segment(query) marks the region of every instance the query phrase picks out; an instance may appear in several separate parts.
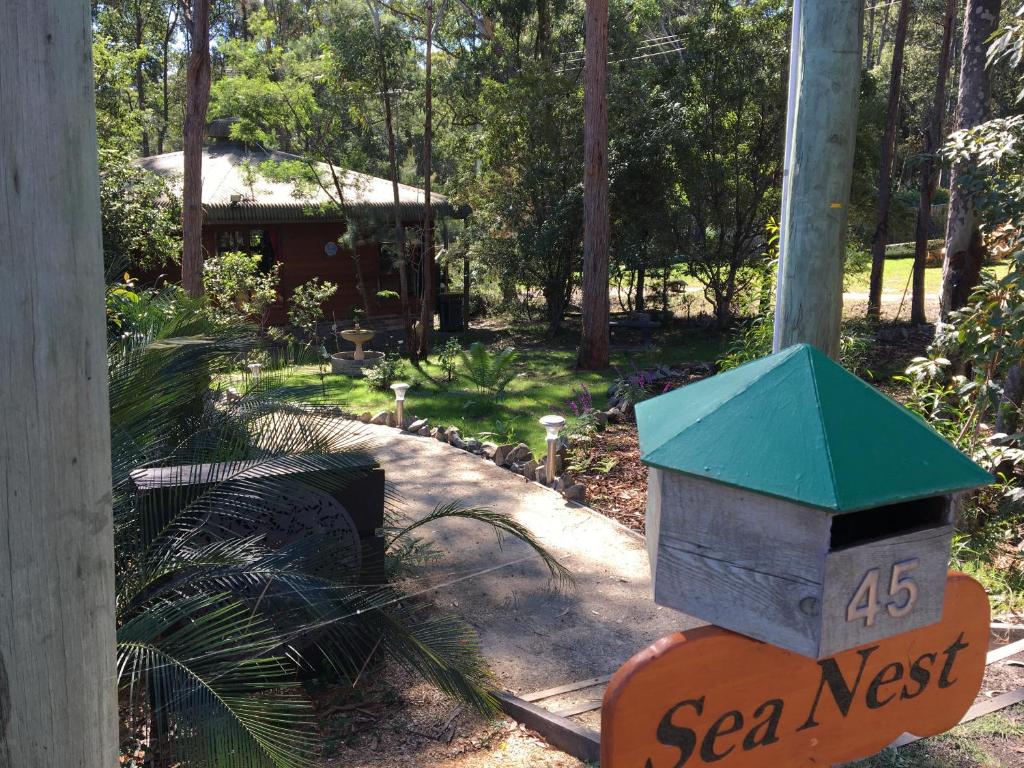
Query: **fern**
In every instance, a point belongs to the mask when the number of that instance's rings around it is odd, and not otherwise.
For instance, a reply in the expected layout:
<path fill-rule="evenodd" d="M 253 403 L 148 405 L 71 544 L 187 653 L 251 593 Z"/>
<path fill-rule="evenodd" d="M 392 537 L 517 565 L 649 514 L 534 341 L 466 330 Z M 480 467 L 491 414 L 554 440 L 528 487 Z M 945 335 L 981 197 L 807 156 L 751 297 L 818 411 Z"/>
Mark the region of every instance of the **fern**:
<path fill-rule="evenodd" d="M 509 347 L 492 353 L 481 342 L 474 342 L 467 350 L 463 350 L 461 354 L 465 376 L 476 385 L 479 392 L 489 392 L 495 394 L 501 394 L 516 375 L 514 368 L 517 358 L 515 350 Z"/>

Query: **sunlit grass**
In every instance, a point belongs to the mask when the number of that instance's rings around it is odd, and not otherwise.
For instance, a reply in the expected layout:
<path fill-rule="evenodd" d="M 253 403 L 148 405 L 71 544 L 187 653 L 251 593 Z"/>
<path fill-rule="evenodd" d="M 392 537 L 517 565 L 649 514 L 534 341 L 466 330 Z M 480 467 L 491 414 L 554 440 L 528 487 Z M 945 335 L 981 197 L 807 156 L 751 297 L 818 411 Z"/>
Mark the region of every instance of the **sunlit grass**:
<path fill-rule="evenodd" d="M 721 352 L 724 342 L 721 336 L 705 331 L 664 331 L 651 349 L 613 352 L 612 368 L 599 372 L 575 370 L 574 338 L 567 335 L 548 343 L 526 335 L 487 339 L 494 346 L 515 346 L 518 351 L 517 374 L 502 396 L 477 391 L 473 384 L 459 376 L 449 384 L 433 355 L 417 370 L 406 362 L 402 379 L 413 385 L 407 396 L 406 413 L 431 420 L 432 425 L 458 426 L 465 436 L 493 433 L 525 442 L 537 451 L 544 445 L 544 429 L 537 423 L 540 417 L 551 412 L 571 417 L 568 402 L 575 390 L 585 385 L 592 391 L 596 407 L 605 407 L 607 387 L 621 373 L 636 367 L 715 359 Z M 373 389 L 365 379 L 326 374 L 322 381 L 318 366 L 307 365 L 279 372 L 282 383 L 290 387 L 304 387 L 310 399 L 336 405 L 352 413 L 377 412 L 394 408 L 393 392 Z M 465 347 L 482 334 L 471 332 L 458 336 Z"/>

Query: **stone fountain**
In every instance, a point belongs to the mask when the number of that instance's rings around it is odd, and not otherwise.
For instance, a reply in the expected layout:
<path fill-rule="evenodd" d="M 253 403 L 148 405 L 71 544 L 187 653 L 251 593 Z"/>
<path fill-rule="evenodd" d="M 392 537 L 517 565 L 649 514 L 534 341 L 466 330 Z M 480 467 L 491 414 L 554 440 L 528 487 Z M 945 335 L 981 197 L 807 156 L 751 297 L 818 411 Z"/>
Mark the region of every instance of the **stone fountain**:
<path fill-rule="evenodd" d="M 341 330 L 339 334 L 342 339 L 355 345 L 355 351 L 337 352 L 331 356 L 332 373 L 353 376 L 360 376 L 364 368 L 377 362 L 383 357 L 383 352 L 364 350 L 363 345 L 374 339 L 375 331 L 371 329 L 363 328 L 357 323 L 354 328 Z"/>

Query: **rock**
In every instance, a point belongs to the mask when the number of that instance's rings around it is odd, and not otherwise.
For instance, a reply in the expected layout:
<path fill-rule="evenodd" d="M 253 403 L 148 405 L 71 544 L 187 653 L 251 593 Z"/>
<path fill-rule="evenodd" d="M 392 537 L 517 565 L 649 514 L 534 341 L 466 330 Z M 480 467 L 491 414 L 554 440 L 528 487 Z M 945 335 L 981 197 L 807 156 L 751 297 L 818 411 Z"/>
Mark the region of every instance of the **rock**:
<path fill-rule="evenodd" d="M 559 474 L 556 479 L 554 485 L 555 490 L 561 492 L 572 485 L 575 484 L 572 476 L 568 474 Z"/>
<path fill-rule="evenodd" d="M 490 460 L 494 460 L 497 451 L 499 447 L 498 445 L 492 442 L 484 442 L 482 445 L 482 452 L 484 457 Z"/>
<path fill-rule="evenodd" d="M 466 443 L 462 440 L 457 431 L 450 435 L 448 442 L 451 446 L 455 448 L 464 450 L 466 447 Z"/>
<path fill-rule="evenodd" d="M 230 403 L 229 404 L 237 402 L 241 400 L 241 396 L 237 389 L 233 387 L 228 387 L 225 393 L 224 399 L 226 403 Z"/>
<path fill-rule="evenodd" d="M 406 428 L 406 431 L 413 433 L 419 433 L 423 428 L 428 427 L 428 419 L 416 419 L 409 424 Z M 429 428 L 428 433 L 429 435 Z"/>
<path fill-rule="evenodd" d="M 387 417 L 387 426 L 395 428 L 398 427 L 398 423 L 397 416 L 394 412 L 388 412 Z"/>
<path fill-rule="evenodd" d="M 525 464 L 521 463 L 513 463 L 508 469 L 514 473 L 521 475 L 525 474 L 524 471 Z"/>
<path fill-rule="evenodd" d="M 417 434 L 423 437 L 431 437 L 431 431 L 429 427 L 425 425 L 417 431 Z"/>
<path fill-rule="evenodd" d="M 504 462 L 506 465 L 528 461 L 534 458 L 529 446 L 523 443 L 518 443 L 507 455 Z"/>
<path fill-rule="evenodd" d="M 504 444 L 496 447 L 493 459 L 496 464 L 500 466 L 506 466 L 511 463 L 508 459 L 509 454 L 518 447 L 516 444 Z"/>
<path fill-rule="evenodd" d="M 363 412 L 358 416 L 358 420 L 363 423 L 371 423 L 373 416 L 370 412 Z"/>
<path fill-rule="evenodd" d="M 446 442 L 446 436 L 444 431 L 438 427 L 432 427 L 429 432 L 430 436 L 441 442 Z"/>
<path fill-rule="evenodd" d="M 465 441 L 465 450 L 475 453 L 482 453 L 483 443 L 475 438 L 470 438 Z"/>
<path fill-rule="evenodd" d="M 548 485 L 546 477 L 546 467 L 542 465 L 536 468 L 534 480 L 542 485 Z"/>
<path fill-rule="evenodd" d="M 618 423 L 622 419 L 623 413 L 616 407 L 610 407 L 604 414 L 608 423 Z"/>
<path fill-rule="evenodd" d="M 595 422 L 599 428 L 604 428 L 608 422 L 608 418 L 605 412 L 599 411 L 593 411 L 593 417 Z"/>
<path fill-rule="evenodd" d="M 451 426 L 445 431 L 445 433 L 449 443 L 453 442 L 452 441 L 453 437 L 461 438 L 459 427 Z"/>
<path fill-rule="evenodd" d="M 562 492 L 564 497 L 568 500 L 581 502 L 585 501 L 586 493 L 586 489 L 584 485 L 580 484 L 574 484 L 565 488 Z"/>
<path fill-rule="evenodd" d="M 373 416 L 370 423 L 376 425 L 389 425 L 389 421 L 393 417 L 391 413 L 387 411 L 382 411 Z"/>
<path fill-rule="evenodd" d="M 539 466 L 537 461 L 533 460 L 529 460 L 523 466 L 523 474 L 528 480 L 532 480 L 536 479 L 536 474 Z"/>

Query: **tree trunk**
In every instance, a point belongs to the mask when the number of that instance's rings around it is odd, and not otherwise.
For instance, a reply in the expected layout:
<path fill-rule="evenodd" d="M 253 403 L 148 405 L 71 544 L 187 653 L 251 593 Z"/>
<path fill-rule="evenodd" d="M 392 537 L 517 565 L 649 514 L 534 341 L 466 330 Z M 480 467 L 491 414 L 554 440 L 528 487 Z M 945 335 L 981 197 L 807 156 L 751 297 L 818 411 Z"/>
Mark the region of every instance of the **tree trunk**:
<path fill-rule="evenodd" d="M 795 21 L 791 69 L 794 74 L 791 112 L 789 118 L 783 212 L 781 223 L 778 291 L 773 348 L 779 350 L 797 343 L 810 343 L 834 358 L 838 354 L 841 316 L 844 246 L 853 168 L 861 67 L 862 5 L 844 0 L 810 0 L 801 5 L 801 13 Z"/>
<path fill-rule="evenodd" d="M 984 255 L 984 248 L 973 200 L 960 183 L 961 168 L 954 168 L 952 173 L 940 302 L 940 320 L 945 320 L 950 313 L 966 305 L 972 291 L 979 281 Z M 990 83 L 986 62 L 987 47 L 986 42 L 997 28 L 1001 5 L 1000 0 L 968 0 L 965 10 L 958 101 L 955 130 L 961 130 L 973 127 L 987 119 Z"/>
<path fill-rule="evenodd" d="M 426 14 L 425 105 L 424 142 L 423 162 L 424 166 L 424 187 L 423 250 L 421 265 L 423 286 L 421 304 L 418 352 L 419 358 L 425 358 L 429 349 L 430 335 L 433 325 L 435 287 L 434 282 L 434 260 L 431 187 L 432 165 L 431 155 L 432 147 L 432 52 L 433 30 L 433 0 L 426 0 Z"/>
<path fill-rule="evenodd" d="M 864 68 L 870 70 L 874 65 L 874 47 L 876 12 L 877 6 L 872 4 L 869 11 L 867 34 L 867 42 L 864 63 Z"/>
<path fill-rule="evenodd" d="M 166 25 L 162 48 L 162 86 L 161 121 L 157 131 L 157 153 L 161 155 L 164 151 L 164 146 L 169 125 L 169 52 L 171 39 L 177 26 L 178 16 L 177 6 L 173 15 Z"/>
<path fill-rule="evenodd" d="M 118 764 L 118 727 L 111 480 L 111 457 L 97 151 L 92 70 L 90 4 L 84 0 L 8 0 L 0 32 L 0 241 L 7 245 L 0 253 L 0 540 L 0 767 L 18 768 L 43 765 L 108 768 Z"/>
<path fill-rule="evenodd" d="M 871 269 L 867 313 L 870 318 L 880 316 L 885 253 L 888 242 L 888 228 L 891 198 L 893 158 L 895 147 L 895 137 L 898 119 L 905 45 L 912 0 L 901 0 L 895 35 L 886 120 L 882 141 L 881 157 L 876 208 L 876 224 L 871 243 Z"/>
<path fill-rule="evenodd" d="M 144 112 L 146 107 L 145 90 L 145 73 L 142 59 L 138 56 L 135 66 L 135 79 L 137 104 L 140 114 Z M 143 45 L 144 19 L 141 3 L 137 0 L 135 10 L 135 43 L 136 53 L 142 49 Z M 150 155 L 150 145 L 148 129 L 144 118 L 141 140 L 141 150 L 144 157 Z"/>
<path fill-rule="evenodd" d="M 636 277 L 634 307 L 636 312 L 646 312 L 645 292 L 646 274 L 646 268 L 642 265 L 638 268 Z"/>
<path fill-rule="evenodd" d="M 549 4 L 551 0 L 537 0 L 537 27 L 535 45 L 535 55 L 537 59 L 544 61 L 550 59 L 551 37 L 551 10 Z"/>
<path fill-rule="evenodd" d="M 187 70 L 184 130 L 183 225 L 182 286 L 188 295 L 195 297 L 203 294 L 202 201 L 202 151 L 210 89 L 209 17 L 210 0 L 192 0 L 191 47 Z"/>
<path fill-rule="evenodd" d="M 396 140 L 390 94 L 391 82 L 380 29 L 378 28 L 378 57 L 381 75 L 382 95 L 385 117 L 385 124 L 388 143 L 389 163 L 393 194 L 393 219 L 396 254 L 399 260 L 400 300 L 407 352 L 415 364 L 418 360 L 418 340 L 415 334 L 412 318 L 408 286 L 408 271 L 406 255 L 404 229 L 402 225 Z"/>
<path fill-rule="evenodd" d="M 582 330 L 578 361 L 579 368 L 594 370 L 609 366 L 609 283 L 608 260 L 609 228 L 607 155 L 608 151 L 608 121 L 606 88 L 608 47 L 608 0 L 586 0 L 585 20 L 584 117 L 584 230 L 583 234 L 584 256 L 582 283 Z"/>
<path fill-rule="evenodd" d="M 931 113 L 926 128 L 922 163 L 920 169 L 920 198 L 917 216 L 915 254 L 913 272 L 913 289 L 911 307 L 911 322 L 921 324 L 926 323 L 925 306 L 925 273 L 930 232 L 932 198 L 938 181 L 938 165 L 936 161 L 943 137 L 943 120 L 946 104 L 947 81 L 951 56 L 953 28 L 957 13 L 957 0 L 947 0 L 943 20 L 943 33 Z"/>

